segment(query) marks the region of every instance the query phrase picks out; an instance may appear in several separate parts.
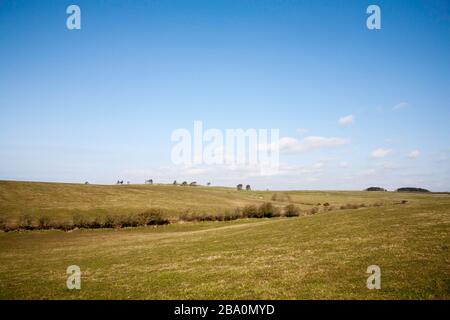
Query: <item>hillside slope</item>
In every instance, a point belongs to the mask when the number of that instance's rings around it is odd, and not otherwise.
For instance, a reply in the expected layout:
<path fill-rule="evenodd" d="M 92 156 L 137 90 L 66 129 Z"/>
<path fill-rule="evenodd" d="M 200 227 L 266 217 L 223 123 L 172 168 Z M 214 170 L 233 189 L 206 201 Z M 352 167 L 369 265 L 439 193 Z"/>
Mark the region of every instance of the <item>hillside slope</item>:
<path fill-rule="evenodd" d="M 211 222 L 113 230 L 40 231 L 0 233 L 0 299 L 28 298 L 51 299 L 131 299 L 319 299 L 423 299 L 450 298 L 450 202 L 441 198 L 440 202 L 424 201 L 378 208 L 363 208 L 356 210 L 339 210 L 311 216 L 287 219 L 240 220 L 231 222 Z M 82 273 L 82 289 L 78 291 L 66 290 L 66 267 L 74 264 L 80 266 Z M 374 264 L 380 266 L 382 275 L 382 290 L 366 289 L 367 267 Z"/>
<path fill-rule="evenodd" d="M 11 220 L 17 220 L 20 216 L 29 215 L 37 217 L 45 215 L 57 220 L 71 219 L 74 215 L 79 213 L 92 216 L 133 214 L 151 208 L 160 208 L 165 210 L 170 217 L 176 217 L 186 212 L 215 214 L 252 204 L 258 205 L 266 201 L 270 201 L 276 206 L 282 207 L 290 203 L 296 204 L 301 208 L 307 210 L 313 207 L 323 208 L 324 203 L 336 208 L 342 205 L 349 204 L 363 204 L 369 206 L 375 204 L 389 205 L 405 200 L 413 203 L 425 201 L 433 202 L 442 199 L 448 199 L 449 195 L 419 194 L 401 194 L 390 192 L 296 191 L 237 191 L 233 188 L 213 187 L 187 187 L 168 185 L 94 185 L 26 182 L 0 181 L 0 218 Z"/>

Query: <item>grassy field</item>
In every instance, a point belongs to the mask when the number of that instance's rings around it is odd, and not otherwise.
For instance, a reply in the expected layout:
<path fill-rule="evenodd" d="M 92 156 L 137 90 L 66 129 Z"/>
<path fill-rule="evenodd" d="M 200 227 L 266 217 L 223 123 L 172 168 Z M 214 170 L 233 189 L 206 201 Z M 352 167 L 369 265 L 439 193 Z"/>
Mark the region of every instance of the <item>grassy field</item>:
<path fill-rule="evenodd" d="M 305 208 L 326 202 L 336 206 L 347 203 L 384 204 L 380 207 L 370 207 L 348 210 L 336 210 L 295 218 L 257 219 L 245 219 L 227 222 L 180 223 L 155 227 L 61 231 L 54 230 L 40 231 L 0 232 L 0 299 L 7 299 L 241 299 L 450 299 L 450 196 L 443 194 L 401 194 L 395 193 L 292 191 L 277 193 L 275 204 L 295 203 Z M 266 191 L 239 192 L 225 188 L 158 186 L 107 186 L 6 182 L 0 182 L 0 215 L 12 219 L 21 213 L 42 214 L 55 214 L 62 218 L 79 211 L 91 214 L 140 210 L 154 206 L 170 209 L 175 216 L 179 210 L 215 210 L 272 200 L 276 192 Z M 70 291 L 66 287 L 66 268 L 70 265 L 79 265 L 82 272 L 81 290 Z M 370 290 L 366 289 L 367 267 L 374 264 L 381 267 L 382 290 Z"/>
<path fill-rule="evenodd" d="M 175 219 L 185 212 L 215 214 L 247 205 L 258 205 L 270 201 L 274 206 L 281 207 L 291 203 L 296 205 L 303 210 L 308 210 L 314 207 L 323 208 L 323 204 L 327 203 L 336 208 L 348 204 L 362 204 L 370 206 L 375 204 L 390 205 L 405 199 L 409 201 L 419 202 L 423 199 L 441 199 L 443 195 L 400 194 L 387 192 L 303 191 L 238 191 L 233 188 L 213 187 L 187 187 L 168 185 L 93 185 L 27 182 L 0 181 L 0 217 L 8 221 L 15 221 L 23 215 L 29 215 L 33 217 L 48 216 L 56 220 L 70 220 L 75 214 L 82 214 L 88 216 L 135 214 L 151 208 L 161 208 L 169 218 Z"/>

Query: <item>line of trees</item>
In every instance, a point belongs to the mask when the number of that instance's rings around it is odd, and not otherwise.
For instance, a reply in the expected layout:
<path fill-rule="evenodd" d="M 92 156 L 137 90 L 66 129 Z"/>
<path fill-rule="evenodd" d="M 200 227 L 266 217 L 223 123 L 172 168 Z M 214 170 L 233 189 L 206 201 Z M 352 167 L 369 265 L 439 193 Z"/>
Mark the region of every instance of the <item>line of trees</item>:
<path fill-rule="evenodd" d="M 404 187 L 396 189 L 396 192 L 431 192 L 428 190 L 423 188 L 411 187 Z M 387 190 L 387 189 L 380 187 L 371 187 L 367 188 L 363 191 L 379 191 L 386 192 Z"/>

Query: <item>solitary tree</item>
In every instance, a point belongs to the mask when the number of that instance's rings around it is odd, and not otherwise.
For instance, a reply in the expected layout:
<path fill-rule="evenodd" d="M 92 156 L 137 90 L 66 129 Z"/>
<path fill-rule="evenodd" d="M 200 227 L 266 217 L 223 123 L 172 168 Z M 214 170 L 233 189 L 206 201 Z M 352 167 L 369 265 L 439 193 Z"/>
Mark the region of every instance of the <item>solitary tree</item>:
<path fill-rule="evenodd" d="M 187 182 L 185 181 L 183 181 L 181 185 L 183 186 L 187 186 Z"/>
<path fill-rule="evenodd" d="M 211 184 L 211 182 L 207 182 L 207 186 L 210 186 Z"/>
<path fill-rule="evenodd" d="M 173 185 L 177 185 L 177 181 L 175 179 L 173 182 Z"/>
<path fill-rule="evenodd" d="M 251 186 L 250 185 L 246 185 L 246 190 L 249 191 L 251 190 Z"/>
<path fill-rule="evenodd" d="M 242 190 L 243 186 L 242 184 L 238 184 L 236 187 L 238 191 Z"/>
<path fill-rule="evenodd" d="M 192 183 L 191 181 L 190 186 L 197 186 L 197 182 L 195 181 L 193 182 Z"/>

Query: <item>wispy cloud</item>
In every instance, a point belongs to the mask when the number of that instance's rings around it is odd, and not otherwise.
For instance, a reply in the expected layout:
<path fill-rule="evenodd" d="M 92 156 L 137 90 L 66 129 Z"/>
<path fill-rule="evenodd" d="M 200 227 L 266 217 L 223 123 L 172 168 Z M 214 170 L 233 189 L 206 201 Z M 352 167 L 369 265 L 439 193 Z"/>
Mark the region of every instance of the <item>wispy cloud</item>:
<path fill-rule="evenodd" d="M 414 150 L 410 152 L 407 155 L 408 158 L 411 159 L 415 159 L 419 157 L 420 155 L 420 151 L 418 150 Z"/>
<path fill-rule="evenodd" d="M 291 153 L 300 153 L 312 150 L 326 148 L 331 148 L 340 146 L 345 145 L 349 143 L 348 139 L 333 137 L 308 136 L 300 140 L 290 137 L 284 137 L 279 139 L 278 145 L 280 152 Z"/>
<path fill-rule="evenodd" d="M 394 111 L 402 109 L 409 107 L 409 103 L 405 102 L 401 102 L 399 103 L 393 107 L 393 109 Z"/>
<path fill-rule="evenodd" d="M 390 154 L 392 151 L 392 149 L 389 149 L 380 148 L 373 150 L 371 153 L 371 157 L 374 158 L 383 158 Z"/>
<path fill-rule="evenodd" d="M 339 162 L 339 167 L 344 168 L 348 168 L 349 165 L 348 162 L 344 161 L 340 161 L 342 162 Z"/>
<path fill-rule="evenodd" d="M 355 122 L 355 116 L 353 115 L 347 115 L 347 116 L 340 117 L 338 121 L 341 126 L 347 126 Z"/>

